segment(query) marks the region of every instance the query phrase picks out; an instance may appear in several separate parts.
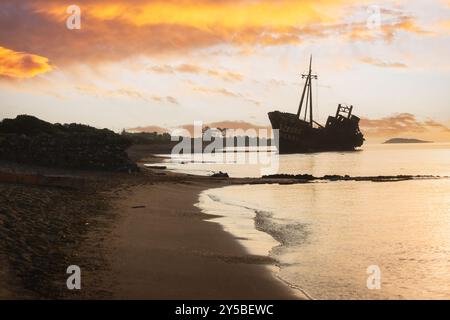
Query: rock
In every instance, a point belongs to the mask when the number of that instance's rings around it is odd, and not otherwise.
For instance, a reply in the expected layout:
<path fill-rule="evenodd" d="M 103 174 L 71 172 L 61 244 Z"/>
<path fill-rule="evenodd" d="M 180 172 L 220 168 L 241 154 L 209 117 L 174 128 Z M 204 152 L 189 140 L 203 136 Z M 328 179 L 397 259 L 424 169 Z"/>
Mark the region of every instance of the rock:
<path fill-rule="evenodd" d="M 149 165 L 144 165 L 146 168 L 160 170 L 166 170 L 167 168 L 167 166 L 150 165 Z"/>
<path fill-rule="evenodd" d="M 13 119 L 4 119 L 0 124 L 0 159 L 14 162 L 74 169 L 89 169 L 110 171 L 131 172 L 139 171 L 137 165 L 130 160 L 125 150 L 131 143 L 128 139 L 107 129 L 97 129 L 89 126 L 78 124 L 52 124 L 31 116 L 21 115 Z"/>
<path fill-rule="evenodd" d="M 229 175 L 226 173 L 220 171 L 217 173 L 215 173 L 211 175 L 211 177 L 218 178 L 229 178 Z"/>

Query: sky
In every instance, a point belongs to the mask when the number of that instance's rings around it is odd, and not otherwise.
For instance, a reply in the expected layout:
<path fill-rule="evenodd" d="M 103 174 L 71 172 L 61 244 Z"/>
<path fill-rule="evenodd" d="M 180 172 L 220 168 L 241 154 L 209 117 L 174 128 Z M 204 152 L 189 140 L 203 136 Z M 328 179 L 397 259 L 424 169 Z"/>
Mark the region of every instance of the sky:
<path fill-rule="evenodd" d="M 156 131 L 191 125 L 195 121 L 231 128 L 264 127 L 269 125 L 267 113 L 274 110 L 296 113 L 303 83 L 300 75 L 308 70 L 309 56 L 313 55 L 313 71 L 319 79 L 312 85 L 316 120 L 324 124 L 328 115 L 334 114 L 339 103 L 354 105 L 354 112 L 362 118 L 361 127 L 369 140 L 375 141 L 398 136 L 420 138 L 435 141 L 450 141 L 450 0 L 371 1 L 337 0 L 129 0 L 27 1 L 1 0 L 0 8 L 0 118 L 30 114 L 51 122 L 79 122 L 102 128 Z"/>

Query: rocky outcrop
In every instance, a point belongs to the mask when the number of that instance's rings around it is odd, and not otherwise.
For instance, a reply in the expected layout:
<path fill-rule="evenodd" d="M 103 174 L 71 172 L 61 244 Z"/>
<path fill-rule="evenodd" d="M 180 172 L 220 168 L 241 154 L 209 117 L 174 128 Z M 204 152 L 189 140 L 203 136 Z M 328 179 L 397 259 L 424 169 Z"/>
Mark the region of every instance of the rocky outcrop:
<path fill-rule="evenodd" d="M 228 173 L 225 173 L 221 171 L 217 172 L 219 173 L 215 173 L 211 175 L 211 177 L 216 178 L 229 178 L 229 177 Z"/>
<path fill-rule="evenodd" d="M 14 162 L 56 167 L 78 169 L 88 169 L 129 172 L 138 170 L 136 164 L 130 161 L 125 150 L 131 144 L 130 140 L 107 129 L 97 129 L 89 126 L 78 124 L 52 124 L 31 116 L 21 115 L 13 119 L 4 119 L 0 124 L 0 159 Z"/>

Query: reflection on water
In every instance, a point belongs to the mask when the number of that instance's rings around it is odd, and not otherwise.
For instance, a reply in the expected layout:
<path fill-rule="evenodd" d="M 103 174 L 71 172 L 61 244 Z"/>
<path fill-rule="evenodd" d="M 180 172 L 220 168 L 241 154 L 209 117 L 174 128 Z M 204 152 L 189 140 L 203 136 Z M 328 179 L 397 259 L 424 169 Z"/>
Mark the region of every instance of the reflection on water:
<path fill-rule="evenodd" d="M 254 254 L 270 254 L 280 262 L 279 276 L 309 293 L 312 297 L 322 299 L 389 299 L 450 298 L 450 179 L 377 183 L 373 182 L 334 182 L 294 185 L 266 185 L 234 186 L 205 191 L 201 196 L 199 205 L 204 211 L 222 215 L 217 221 L 238 238 Z M 425 174 L 450 175 L 450 145 L 431 145 L 371 146 L 361 153 L 331 153 L 282 156 L 280 172 L 293 173 L 369 175 Z M 367 288 L 367 269 L 372 264 L 381 268 L 381 290 L 371 290 Z M 244 174 L 236 169 L 237 176 Z"/>
<path fill-rule="evenodd" d="M 278 173 L 290 173 L 294 174 L 305 173 L 321 176 L 328 174 L 333 174 L 357 176 L 368 175 L 395 175 L 404 174 L 419 175 L 423 174 L 438 175 L 450 175 L 450 144 L 430 143 L 432 144 L 378 144 L 366 145 L 363 150 L 352 152 L 332 152 L 290 155 L 283 155 L 279 156 L 275 153 L 265 154 L 270 158 L 279 157 L 279 166 Z M 196 162 L 191 162 L 191 156 L 167 160 L 167 165 L 169 169 L 177 171 L 203 175 L 207 175 L 219 171 L 227 171 L 231 177 L 256 177 L 260 175 L 262 165 L 254 164 L 235 164 L 236 160 L 253 157 L 250 161 L 255 158 L 256 154 L 227 155 L 227 163 L 223 163 L 224 157 L 222 153 L 218 155 L 203 155 L 203 159 L 197 158 Z"/>
<path fill-rule="evenodd" d="M 385 299 L 400 298 L 450 298 L 450 180 L 428 180 L 381 183 L 365 182 L 336 182 L 296 185 L 269 185 L 235 186 L 206 191 L 201 198 L 200 207 L 208 212 L 225 215 L 217 220 L 231 233 L 242 238 L 241 242 L 253 253 L 264 254 L 273 247 L 269 253 L 281 262 L 280 276 L 287 281 L 304 289 L 314 298 L 327 299 L 349 298 L 354 299 L 381 298 Z M 378 265 L 382 273 L 382 290 L 368 290 L 366 286 L 367 268 L 371 265 Z M 263 232 L 258 232 L 255 227 Z"/>

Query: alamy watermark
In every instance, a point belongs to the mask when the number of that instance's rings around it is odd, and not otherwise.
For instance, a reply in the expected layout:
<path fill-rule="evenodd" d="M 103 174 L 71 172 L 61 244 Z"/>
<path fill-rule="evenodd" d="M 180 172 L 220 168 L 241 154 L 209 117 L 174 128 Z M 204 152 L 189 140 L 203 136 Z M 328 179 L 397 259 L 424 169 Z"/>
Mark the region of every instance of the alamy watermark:
<path fill-rule="evenodd" d="M 171 152 L 172 159 L 176 159 L 179 157 L 183 159 L 187 156 L 191 162 L 196 163 L 213 162 L 217 164 L 258 165 L 262 176 L 277 173 L 279 168 L 279 157 L 277 151 L 279 144 L 279 130 L 272 130 L 270 134 L 268 129 L 263 128 L 259 129 L 221 129 L 204 127 L 202 121 L 195 121 L 193 127 L 193 132 L 186 129 L 175 129 L 171 134 L 171 140 L 180 142 L 174 146 Z"/>
<path fill-rule="evenodd" d="M 72 30 L 80 30 L 81 28 L 81 10 L 79 6 L 75 5 L 71 5 L 67 7 L 66 12 L 66 13 L 69 14 L 68 18 L 66 20 L 66 25 L 67 29 Z"/>
<path fill-rule="evenodd" d="M 377 30 L 381 29 L 382 18 L 381 11 L 381 7 L 378 5 L 369 5 L 367 9 L 368 16 L 366 24 L 367 28 L 371 30 Z"/>
<path fill-rule="evenodd" d="M 71 275 L 67 278 L 66 285 L 68 290 L 80 290 L 81 288 L 81 268 L 76 265 L 72 265 L 67 268 L 66 273 Z"/>
<path fill-rule="evenodd" d="M 380 290 L 381 288 L 381 270 L 379 266 L 377 265 L 370 265 L 367 269 L 366 271 L 369 275 L 367 279 L 366 285 L 369 290 Z"/>

